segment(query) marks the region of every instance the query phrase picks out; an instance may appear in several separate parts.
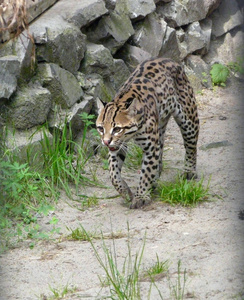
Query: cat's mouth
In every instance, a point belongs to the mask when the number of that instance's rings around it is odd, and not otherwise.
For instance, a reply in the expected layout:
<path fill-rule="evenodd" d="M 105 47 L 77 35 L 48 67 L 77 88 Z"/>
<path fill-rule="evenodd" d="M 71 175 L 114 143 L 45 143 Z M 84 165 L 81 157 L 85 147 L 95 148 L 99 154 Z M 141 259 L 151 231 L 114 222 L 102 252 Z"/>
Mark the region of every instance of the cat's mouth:
<path fill-rule="evenodd" d="M 115 151 L 120 150 L 118 148 L 110 147 L 108 147 L 110 151 L 114 152 Z"/>

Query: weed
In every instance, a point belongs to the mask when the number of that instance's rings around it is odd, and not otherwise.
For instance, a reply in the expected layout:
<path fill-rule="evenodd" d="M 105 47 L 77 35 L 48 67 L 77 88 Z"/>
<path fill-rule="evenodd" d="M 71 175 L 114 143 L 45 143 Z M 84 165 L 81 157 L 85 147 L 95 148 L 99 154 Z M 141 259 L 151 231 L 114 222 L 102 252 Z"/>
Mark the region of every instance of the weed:
<path fill-rule="evenodd" d="M 213 64 L 211 68 L 210 73 L 213 85 L 216 85 L 225 86 L 226 81 L 229 76 L 229 71 L 228 67 L 222 64 L 216 63 L 217 64 Z"/>
<path fill-rule="evenodd" d="M 102 168 L 105 170 L 109 170 L 109 164 L 108 159 L 103 159 L 102 162 Z"/>
<path fill-rule="evenodd" d="M 72 133 L 70 128 L 66 124 L 63 128 L 62 133 L 59 129 L 55 129 L 51 139 L 48 133 L 48 125 L 46 124 L 40 128 L 43 138 L 41 142 L 41 155 L 43 163 L 43 168 L 38 172 L 31 169 L 27 158 L 27 163 L 20 163 L 18 156 L 6 148 L 3 142 L 1 145 L 1 151 L 3 155 L 0 161 L 0 219 L 1 246 L 4 250 L 13 243 L 13 239 L 18 242 L 26 238 L 37 239 L 48 239 L 55 233 L 59 233 L 59 228 L 56 227 L 58 220 L 53 217 L 50 222 L 52 229 L 47 232 L 43 232 L 38 222 L 37 215 L 42 216 L 52 209 L 50 204 L 54 199 L 57 200 L 60 192 L 60 188 L 64 189 L 67 195 L 73 199 L 73 186 L 75 186 L 77 195 L 81 183 L 86 184 L 93 182 L 84 175 L 84 168 L 91 155 L 84 150 L 81 146 L 72 141 Z M 93 116 L 82 114 L 84 126 L 82 145 L 83 147 L 87 132 L 92 123 Z M 83 207 L 89 207 L 98 203 L 95 196 L 84 199 Z M 27 153 L 30 153 L 33 148 L 27 149 Z M 35 246 L 32 241 L 30 247 Z M 2 134 L 7 134 L 7 131 Z"/>
<path fill-rule="evenodd" d="M 43 140 L 41 141 L 42 149 L 42 153 L 46 175 L 51 181 L 53 189 L 63 188 L 68 196 L 72 199 L 72 194 L 71 189 L 69 184 L 73 183 L 75 186 L 77 192 L 79 186 L 83 181 L 83 184 L 90 182 L 88 178 L 84 174 L 84 168 L 86 164 L 90 157 L 86 154 L 81 146 L 72 141 L 72 133 L 66 124 L 63 129 L 62 133 L 60 134 L 59 130 L 53 130 L 53 138 L 50 140 L 49 136 L 46 134 L 46 130 L 47 129 L 43 128 Z M 76 153 L 74 153 L 74 148 L 76 146 Z"/>
<path fill-rule="evenodd" d="M 98 235 L 94 232 L 84 232 L 83 228 L 82 227 L 78 227 L 74 229 L 72 229 L 68 227 L 66 227 L 68 231 L 72 232 L 67 236 L 67 239 L 83 241 L 88 241 L 95 238 L 98 238 Z M 89 239 L 88 237 L 89 235 Z"/>
<path fill-rule="evenodd" d="M 82 120 L 84 125 L 82 137 L 81 148 L 84 148 L 84 143 L 86 139 L 88 127 L 89 129 L 93 124 L 94 126 L 94 122 L 93 120 L 97 117 L 94 115 L 89 115 L 88 113 L 84 112 L 83 111 L 80 115 L 80 116 Z"/>
<path fill-rule="evenodd" d="M 204 201 L 208 201 L 211 195 L 209 191 L 210 178 L 208 182 L 206 187 L 203 183 L 203 177 L 198 183 L 194 180 L 187 181 L 189 180 L 179 177 L 176 182 L 169 182 L 159 183 L 157 189 L 158 194 L 159 192 L 159 200 L 168 203 L 172 205 L 179 204 L 183 206 L 194 206 L 198 203 Z"/>
<path fill-rule="evenodd" d="M 229 62 L 227 65 L 232 72 L 234 72 L 234 74 L 239 74 L 243 75 L 244 73 L 244 57 L 238 57 L 236 61 L 232 62 Z"/>
<path fill-rule="evenodd" d="M 169 268 L 169 262 L 168 260 L 164 261 L 160 261 L 158 255 L 156 255 L 157 259 L 156 263 L 151 267 L 147 269 L 145 273 L 146 277 L 148 277 L 152 280 L 155 280 L 155 278 L 157 275 L 161 275 L 165 274 L 165 276 Z"/>
<path fill-rule="evenodd" d="M 4 157 L 5 160 L 0 161 L 0 213 L 1 251 L 12 245 L 13 239 L 19 241 L 25 238 L 36 238 L 38 234 L 40 238 L 43 238 L 43 234 L 40 230 L 40 227 L 37 223 L 37 215 L 47 215 L 49 211 L 54 209 L 50 203 L 52 201 L 54 194 L 47 180 L 42 177 L 40 173 L 30 170 L 30 167 L 26 164 L 21 164 L 16 161 L 11 162 L 9 157 Z"/>
<path fill-rule="evenodd" d="M 87 208 L 92 207 L 98 205 L 98 197 L 95 195 L 91 196 L 84 196 L 84 200 L 82 202 L 82 207 Z"/>
<path fill-rule="evenodd" d="M 208 82 L 208 76 L 206 72 L 202 72 L 202 82 L 203 86 L 206 86 Z"/>
<path fill-rule="evenodd" d="M 95 232 L 85 232 L 82 226 L 81 226 L 74 229 L 67 227 L 66 226 L 67 230 L 71 232 L 67 237 L 68 241 L 70 239 L 74 240 L 89 241 L 89 239 L 118 239 L 125 237 L 127 236 L 122 232 L 118 231 L 119 232 L 114 232 L 107 234 L 98 234 L 94 231 Z M 89 238 L 88 237 L 89 235 Z"/>
<path fill-rule="evenodd" d="M 41 299 L 46 300 L 62 299 L 66 298 L 67 295 L 74 293 L 77 289 L 78 288 L 69 285 L 69 283 L 68 282 L 65 286 L 56 288 L 57 287 L 51 287 L 51 285 L 49 285 L 49 288 L 52 293 L 52 296 L 48 297 L 44 295 L 41 295 Z"/>
<path fill-rule="evenodd" d="M 185 289 L 187 279 L 186 272 L 186 268 L 183 273 L 183 278 L 182 280 L 181 262 L 179 259 L 178 263 L 177 272 L 177 276 L 176 283 L 174 284 L 172 284 L 172 279 L 171 279 L 168 274 L 168 279 L 170 291 L 172 299 L 177 300 L 182 300 L 184 299 Z"/>
<path fill-rule="evenodd" d="M 239 75 L 243 75 L 244 73 L 244 57 L 239 57 L 235 60 L 237 61 L 230 62 L 226 65 L 225 65 L 218 63 L 213 64 L 211 68 L 210 73 L 213 85 L 215 86 L 218 85 L 225 87 L 226 86 L 226 82 L 231 73 L 234 73 L 234 75 L 238 74 Z"/>
<path fill-rule="evenodd" d="M 128 148 L 127 154 L 126 157 L 125 164 L 128 168 L 137 169 L 141 167 L 142 160 L 143 154 L 143 152 L 141 148 L 135 144 L 133 143 L 129 143 Z"/>
<path fill-rule="evenodd" d="M 140 269 L 145 245 L 145 237 L 142 246 L 136 254 L 134 258 L 132 256 L 130 241 L 129 238 L 127 245 L 128 253 L 124 261 L 123 265 L 122 270 L 119 270 L 115 245 L 114 240 L 113 241 L 113 249 L 110 249 L 106 246 L 104 238 L 102 238 L 102 249 L 105 256 L 104 260 L 98 252 L 92 240 L 88 234 L 82 226 L 83 231 L 86 235 L 88 240 L 92 247 L 95 254 L 96 258 L 103 269 L 106 277 L 105 281 L 109 286 L 110 290 L 110 294 L 109 298 L 113 299 L 130 300 L 136 299 L 140 299 L 139 276 Z"/>

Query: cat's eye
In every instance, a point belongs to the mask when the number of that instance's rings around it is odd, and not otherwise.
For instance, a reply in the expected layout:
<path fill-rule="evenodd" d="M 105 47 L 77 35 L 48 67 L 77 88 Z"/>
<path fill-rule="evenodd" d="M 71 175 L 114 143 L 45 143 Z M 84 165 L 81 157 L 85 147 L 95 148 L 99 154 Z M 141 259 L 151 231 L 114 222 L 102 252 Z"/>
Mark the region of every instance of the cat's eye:
<path fill-rule="evenodd" d="M 120 127 L 114 127 L 113 130 L 113 134 L 116 134 L 121 132 L 122 130 L 122 128 Z"/>
<path fill-rule="evenodd" d="M 101 133 L 103 133 L 104 130 L 102 126 L 97 126 L 97 130 Z"/>

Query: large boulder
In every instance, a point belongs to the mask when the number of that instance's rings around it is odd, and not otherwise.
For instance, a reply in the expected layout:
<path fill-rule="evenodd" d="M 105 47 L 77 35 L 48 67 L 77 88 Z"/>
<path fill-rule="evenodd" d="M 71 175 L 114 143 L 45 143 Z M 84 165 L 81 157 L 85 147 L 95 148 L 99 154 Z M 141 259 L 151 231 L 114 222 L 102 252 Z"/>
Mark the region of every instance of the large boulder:
<path fill-rule="evenodd" d="M 220 4 L 222 0 L 204 0 L 204 4 L 206 8 L 207 14 L 207 16 L 211 15 L 214 10 L 217 9 Z"/>
<path fill-rule="evenodd" d="M 16 91 L 17 87 L 17 78 L 20 72 L 20 64 L 19 60 L 17 56 L 10 55 L 8 56 L 0 57 L 0 101 L 3 97 L 3 99 L 9 99 L 14 92 Z"/>
<path fill-rule="evenodd" d="M 213 23 L 212 34 L 214 38 L 219 37 L 224 34 L 228 32 L 238 26 L 243 24 L 243 16 L 237 3 L 236 0 L 223 0 L 217 10 L 213 12 L 213 13 L 210 18 L 211 18 Z"/>
<path fill-rule="evenodd" d="M 125 63 L 122 59 L 115 59 L 114 62 L 114 69 L 112 74 L 109 79 L 110 82 L 115 91 L 119 91 L 118 90 L 128 78 L 129 77 L 131 73 Z"/>
<path fill-rule="evenodd" d="M 86 26 L 93 22 L 93 21 L 107 13 L 108 11 L 105 6 L 104 0 L 68 0 L 70 1 L 63 0 L 59 0 L 53 8 L 49 10 L 51 16 L 55 14 L 62 16 L 62 18 L 70 23 L 72 23 L 79 28 Z"/>
<path fill-rule="evenodd" d="M 125 46 L 119 51 L 119 55 L 118 56 L 124 60 L 130 72 L 131 72 L 136 68 L 138 64 L 152 57 L 150 53 L 147 52 L 138 47 L 130 45 L 131 44 L 125 44 Z"/>
<path fill-rule="evenodd" d="M 209 48 L 211 32 L 211 28 L 207 27 L 207 23 L 204 31 L 202 28 L 199 22 L 194 22 L 189 25 L 188 25 L 186 30 L 184 34 L 184 38 L 182 42 L 180 43 L 179 43 L 181 50 L 181 59 L 183 59 L 188 55 L 197 51 L 203 53 L 201 54 L 207 53 L 208 48 Z"/>
<path fill-rule="evenodd" d="M 52 132 L 57 130 L 61 133 L 63 130 L 65 126 L 71 129 L 72 133 L 72 139 L 74 140 L 84 126 L 80 115 L 83 112 L 90 113 L 91 110 L 94 105 L 94 101 L 93 97 L 86 95 L 85 95 L 80 103 L 77 103 L 73 105 L 70 109 L 63 109 L 57 106 L 55 108 L 55 114 L 50 114 L 48 118 L 48 126 L 50 131 Z"/>
<path fill-rule="evenodd" d="M 116 3 L 115 10 L 119 13 L 125 12 L 125 13 L 129 15 L 130 19 L 138 19 L 142 18 L 155 11 L 156 7 L 156 6 L 153 0 L 117 0 Z"/>
<path fill-rule="evenodd" d="M 187 68 L 186 69 L 188 77 L 195 91 L 201 91 L 203 87 L 206 88 L 212 88 L 212 83 L 210 75 L 210 65 L 206 64 L 202 58 L 201 60 L 201 57 L 197 55 L 189 55 L 186 60 L 186 64 Z"/>
<path fill-rule="evenodd" d="M 37 48 L 36 50 L 37 54 L 37 60 L 42 63 L 43 61 L 57 64 L 61 67 L 71 72 L 71 73 L 75 73 L 79 69 L 80 63 L 84 55 L 86 48 L 86 36 L 80 32 L 78 28 L 71 24 L 65 21 L 58 15 L 51 16 L 50 14 L 44 13 L 41 17 L 30 26 L 30 31 L 34 38 Z"/>
<path fill-rule="evenodd" d="M 47 119 L 49 112 L 51 108 L 51 93 L 46 89 L 42 87 L 38 86 L 33 86 L 29 85 L 22 88 L 17 91 L 11 102 L 10 107 L 10 113 L 9 117 L 11 121 L 15 128 L 20 129 L 27 129 L 44 123 Z"/>
<path fill-rule="evenodd" d="M 102 45 L 95 44 L 91 43 L 87 43 L 87 50 L 85 54 L 85 56 L 81 64 L 80 71 L 83 73 L 89 74 L 96 73 L 102 76 L 103 77 L 108 77 L 111 73 L 114 67 L 114 61 L 113 57 L 108 49 Z"/>
<path fill-rule="evenodd" d="M 111 11 L 109 15 L 102 17 L 98 23 L 94 22 L 95 23 L 83 31 L 86 34 L 89 41 L 95 43 L 101 43 L 113 53 L 111 54 L 115 54 L 118 49 L 134 34 L 134 30 L 130 19 L 125 12 L 118 13 L 117 11 Z"/>
<path fill-rule="evenodd" d="M 98 98 L 104 102 L 108 102 L 112 100 L 113 96 L 115 95 L 115 91 L 111 83 L 110 82 L 109 77 L 104 79 L 101 75 L 97 74 L 86 74 L 79 73 L 79 81 L 82 87 L 85 91 L 85 96 L 87 96 L 92 97 L 92 101 L 97 98 Z"/>
<path fill-rule="evenodd" d="M 14 156 L 18 157 L 18 161 L 21 163 L 25 163 L 28 162 L 28 166 L 35 171 L 41 171 L 44 165 L 44 161 L 42 143 L 44 139 L 44 130 L 45 132 L 45 139 L 48 139 L 49 142 L 51 142 L 53 138 L 49 131 L 44 128 L 38 130 L 38 127 L 34 127 L 27 130 L 19 130 L 15 128 L 8 127 L 8 133 L 6 136 L 5 144 L 7 149 L 12 152 Z"/>
<path fill-rule="evenodd" d="M 11 38 L 16 37 L 17 27 L 23 26 L 26 21 L 29 23 L 35 19 L 58 0 L 37 0 L 39 1 L 28 0 L 21 2 L 16 6 L 17 0 L 10 0 L 6 1 L 2 0 L 4 1 L 0 1 L 0 28 L 5 30 L 0 30 L 0 43 L 7 41 Z M 24 14 L 27 20 L 20 20 Z M 21 6 L 22 2 L 26 7 Z M 17 7 L 18 13 L 16 10 Z"/>
<path fill-rule="evenodd" d="M 44 64 L 39 64 L 38 69 L 37 78 L 41 83 L 43 87 L 47 88 L 50 92 L 52 96 L 52 102 L 59 105 L 63 108 L 68 108 L 72 107 L 75 103 L 80 101 L 83 95 L 83 92 L 75 76 L 71 73 L 55 64 L 51 64 L 43 63 Z"/>
<path fill-rule="evenodd" d="M 32 38 L 29 34 L 27 30 L 26 30 L 20 34 L 17 39 L 13 41 L 13 54 L 17 55 L 20 62 L 20 80 L 22 81 L 26 81 L 28 82 L 34 74 L 35 66 L 35 53 L 34 44 Z"/>
<path fill-rule="evenodd" d="M 160 14 L 165 20 L 169 26 L 174 27 L 178 27 L 189 24 L 193 22 L 202 20 L 219 5 L 220 0 L 183 0 L 175 0 L 168 3 L 160 4 L 157 10 Z"/>
<path fill-rule="evenodd" d="M 175 29 L 168 26 L 166 28 L 166 33 L 164 37 L 162 46 L 160 50 L 159 56 L 163 57 L 170 58 L 178 62 L 180 62 L 181 61 L 183 56 L 182 51 L 182 47 L 179 46 L 179 37 L 177 36 L 177 32 Z"/>
<path fill-rule="evenodd" d="M 6 84 L 10 86 L 14 83 L 15 86 L 18 81 L 24 82 L 28 82 L 33 75 L 35 70 L 35 58 L 34 45 L 28 32 L 26 30 L 21 33 L 18 37 L 7 42 L 0 47 L 0 55 L 1 61 L 0 74 L 6 73 L 4 76 L 5 78 L 0 79 L 4 86 Z M 5 98 L 9 98 L 11 96 L 11 92 L 10 94 Z M 9 80 L 5 81 L 8 76 Z M 19 63 L 16 61 L 18 59 Z M 13 91 L 16 89 L 12 89 Z"/>
<path fill-rule="evenodd" d="M 102 26 L 104 26 L 108 33 L 118 42 L 122 45 L 134 34 L 134 30 L 130 20 L 128 16 L 124 13 L 119 13 L 115 11 L 111 12 L 109 16 L 106 16 L 102 18 Z"/>
<path fill-rule="evenodd" d="M 159 17 L 157 13 L 154 12 L 146 17 L 143 21 L 139 22 L 136 26 L 136 32 L 133 37 L 132 40 L 133 44 L 138 47 L 149 53 L 154 57 L 158 56 L 159 52 L 162 47 L 162 42 L 166 33 L 167 24 Z"/>
<path fill-rule="evenodd" d="M 244 56 L 243 43 L 244 45 L 244 32 L 236 28 L 222 36 L 211 41 L 210 48 L 208 52 L 203 58 L 207 63 L 212 64 L 216 62 L 227 64 L 231 62 L 236 62 L 236 61 Z"/>

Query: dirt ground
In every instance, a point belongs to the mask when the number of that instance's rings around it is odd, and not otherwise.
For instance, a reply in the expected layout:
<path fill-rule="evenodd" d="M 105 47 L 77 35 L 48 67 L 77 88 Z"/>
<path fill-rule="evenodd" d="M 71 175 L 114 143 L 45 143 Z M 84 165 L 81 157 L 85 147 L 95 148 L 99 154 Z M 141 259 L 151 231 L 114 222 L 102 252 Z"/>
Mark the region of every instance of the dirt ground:
<path fill-rule="evenodd" d="M 136 253 L 142 245 L 146 232 L 146 239 L 142 265 L 143 270 L 155 264 L 157 254 L 160 261 L 170 260 L 169 275 L 174 286 L 178 261 L 181 261 L 182 270 L 186 269 L 187 277 L 185 291 L 185 298 L 218 300 L 231 299 L 244 299 L 244 207 L 243 194 L 244 190 L 243 153 L 244 111 L 243 82 L 233 81 L 225 88 L 220 88 L 215 91 L 204 91 L 202 95 L 197 95 L 201 126 L 198 156 L 198 174 L 207 180 L 211 175 L 210 188 L 211 193 L 223 197 L 211 202 L 206 202 L 194 208 L 174 207 L 156 202 L 143 209 L 130 210 L 117 195 L 110 182 L 108 171 L 98 167 L 97 173 L 100 180 L 111 188 L 103 189 L 96 187 L 82 189 L 81 193 L 105 198 L 95 207 L 82 211 L 77 210 L 74 202 L 61 199 L 53 215 L 59 220 L 58 226 L 61 227 L 60 238 L 53 241 L 40 242 L 31 250 L 28 241 L 0 256 L 0 299 L 5 300 L 24 299 L 22 300 L 47 299 L 52 295 L 51 289 L 61 289 L 66 285 L 76 287 L 76 290 L 66 295 L 65 299 L 100 299 L 108 294 L 108 288 L 102 289 L 98 275 L 104 279 L 104 272 L 95 258 L 94 252 L 88 241 L 73 241 L 62 238 L 69 234 L 67 227 L 75 229 L 81 224 L 88 232 L 102 232 L 106 236 L 113 232 L 118 234 L 115 243 L 118 264 L 121 265 L 128 253 L 127 242 L 128 238 L 127 229 L 128 223 L 130 228 L 130 237 L 132 252 Z M 165 146 L 165 160 L 168 166 L 162 176 L 162 180 L 169 180 L 174 178 L 183 165 L 184 148 L 178 127 L 172 120 L 167 129 L 167 136 Z M 163 276 L 156 283 L 164 299 L 171 299 L 169 279 Z M 127 169 L 125 176 L 131 187 L 135 188 L 138 177 L 137 173 Z M 141 299 L 147 299 L 148 291 L 150 285 L 148 281 L 141 281 Z M 93 240 L 98 251 L 103 256 L 101 240 Z M 157 289 L 153 288 L 150 299 L 160 299 Z M 43 227 L 48 226 L 43 218 Z M 111 240 L 105 240 L 109 247 Z"/>

